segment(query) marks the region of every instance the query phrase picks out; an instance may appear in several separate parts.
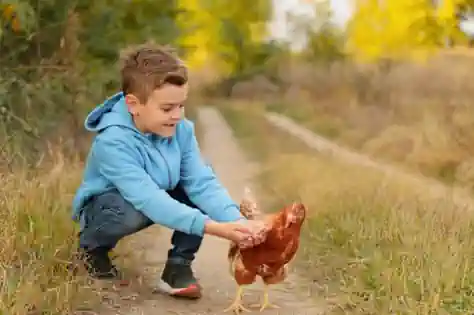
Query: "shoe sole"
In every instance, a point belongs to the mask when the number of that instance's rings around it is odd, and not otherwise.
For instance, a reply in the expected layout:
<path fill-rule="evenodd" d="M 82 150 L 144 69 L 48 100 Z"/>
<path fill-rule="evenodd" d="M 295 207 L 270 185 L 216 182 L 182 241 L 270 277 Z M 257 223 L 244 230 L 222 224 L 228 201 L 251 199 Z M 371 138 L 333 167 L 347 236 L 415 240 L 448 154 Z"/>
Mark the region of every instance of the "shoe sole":
<path fill-rule="evenodd" d="M 190 299 L 197 299 L 201 298 L 202 294 L 201 293 L 201 287 L 197 284 L 193 284 L 189 286 L 186 288 L 179 288 L 177 289 L 173 288 L 168 284 L 162 280 L 160 280 L 157 287 L 157 290 L 172 296 L 175 297 L 185 298 Z"/>

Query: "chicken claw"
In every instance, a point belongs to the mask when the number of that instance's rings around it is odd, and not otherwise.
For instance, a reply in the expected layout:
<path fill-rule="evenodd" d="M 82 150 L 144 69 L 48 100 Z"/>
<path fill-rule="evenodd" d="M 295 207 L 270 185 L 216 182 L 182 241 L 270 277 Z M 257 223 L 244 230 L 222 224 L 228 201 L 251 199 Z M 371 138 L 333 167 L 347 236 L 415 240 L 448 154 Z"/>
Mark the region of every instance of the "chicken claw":
<path fill-rule="evenodd" d="M 269 301 L 269 295 L 267 291 L 265 291 L 264 294 L 263 301 L 261 305 L 260 312 L 267 308 L 279 309 L 280 307 L 278 305 L 272 304 Z"/>
<path fill-rule="evenodd" d="M 256 307 L 260 306 L 260 312 L 263 312 L 265 309 L 270 308 L 277 309 L 281 308 L 277 305 L 269 303 L 269 290 L 268 286 L 265 286 L 264 288 L 263 299 L 262 303 L 257 305 L 252 305 L 252 307 Z"/>
<path fill-rule="evenodd" d="M 242 299 L 243 287 L 239 286 L 238 290 L 237 291 L 236 297 L 233 303 L 227 308 L 223 311 L 226 312 L 232 311 L 236 314 L 238 314 L 243 311 L 248 312 L 250 312 L 250 310 L 249 310 L 242 305 Z"/>

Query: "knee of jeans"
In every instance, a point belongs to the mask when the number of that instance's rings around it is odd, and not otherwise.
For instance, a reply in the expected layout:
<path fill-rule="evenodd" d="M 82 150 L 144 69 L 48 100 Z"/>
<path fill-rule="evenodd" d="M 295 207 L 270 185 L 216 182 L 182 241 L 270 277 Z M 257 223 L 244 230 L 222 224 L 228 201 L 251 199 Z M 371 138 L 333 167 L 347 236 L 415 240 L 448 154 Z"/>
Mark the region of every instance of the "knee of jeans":
<path fill-rule="evenodd" d="M 107 233 L 113 235 L 125 235 L 133 233 L 140 230 L 149 225 L 149 219 L 144 215 L 138 211 L 119 194 L 116 192 L 112 192 L 107 194 L 104 194 L 102 198 L 98 200 L 98 203 L 95 208 L 99 210 L 95 215 L 98 222 L 96 224 L 101 227 L 98 229 L 103 229 L 107 230 Z"/>
<path fill-rule="evenodd" d="M 95 223 L 96 228 L 95 230 L 100 234 L 106 237 L 120 238 L 137 232 L 148 226 L 146 219 L 140 212 L 134 209 L 130 209 L 130 211 L 123 211 L 123 209 L 108 209 L 106 208 L 102 210 L 102 217 L 100 221 Z"/>
<path fill-rule="evenodd" d="M 124 212 L 124 217 L 122 223 L 123 229 L 124 229 L 126 233 L 133 233 L 138 231 L 144 228 L 149 225 L 150 220 L 144 215 L 141 212 L 134 209 L 130 209 L 131 211 Z"/>

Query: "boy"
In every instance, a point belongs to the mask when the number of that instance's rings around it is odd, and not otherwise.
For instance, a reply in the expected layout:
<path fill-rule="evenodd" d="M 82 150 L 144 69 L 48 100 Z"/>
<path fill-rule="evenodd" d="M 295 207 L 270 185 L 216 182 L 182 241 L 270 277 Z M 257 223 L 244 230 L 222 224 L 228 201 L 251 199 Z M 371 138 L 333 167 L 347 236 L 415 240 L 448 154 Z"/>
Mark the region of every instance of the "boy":
<path fill-rule="evenodd" d="M 109 278 L 117 276 L 118 272 L 109 259 L 108 253 L 123 237 L 141 230 L 154 222 L 175 230 L 171 242 L 173 246 L 168 252 L 168 258 L 158 287 L 172 295 L 199 299 L 201 295 L 200 287 L 193 274 L 191 264 L 201 244 L 203 235 L 209 234 L 237 242 L 243 247 L 254 246 L 262 242 L 266 227 L 260 222 L 247 221 L 241 216 L 238 206 L 221 185 L 210 168 L 202 161 L 192 122 L 183 118 L 183 111 L 188 92 L 187 68 L 170 52 L 161 47 L 143 46 L 126 55 L 121 73 L 122 91 L 108 99 L 101 105 L 90 112 L 85 121 L 85 129 L 97 133 L 90 150 L 82 182 L 73 201 L 73 219 L 81 223 L 79 246 L 84 256 L 88 272 L 96 278 Z"/>

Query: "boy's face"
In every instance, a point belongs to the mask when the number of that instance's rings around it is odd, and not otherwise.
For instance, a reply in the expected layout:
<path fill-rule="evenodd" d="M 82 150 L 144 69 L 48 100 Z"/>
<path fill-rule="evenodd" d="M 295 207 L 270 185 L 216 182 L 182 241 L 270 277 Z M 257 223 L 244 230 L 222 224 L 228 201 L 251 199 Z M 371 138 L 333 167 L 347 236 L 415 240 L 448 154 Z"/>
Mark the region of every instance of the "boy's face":
<path fill-rule="evenodd" d="M 178 86 L 169 84 L 166 84 L 161 87 L 153 91 L 149 97 L 147 102 L 143 104 L 133 95 L 126 95 L 126 101 L 129 111 L 132 115 L 137 128 L 141 131 L 146 133 L 150 132 L 165 137 L 173 136 L 176 130 L 176 126 L 183 117 L 184 111 L 184 103 L 187 99 L 189 89 L 187 84 L 182 86 Z"/>

